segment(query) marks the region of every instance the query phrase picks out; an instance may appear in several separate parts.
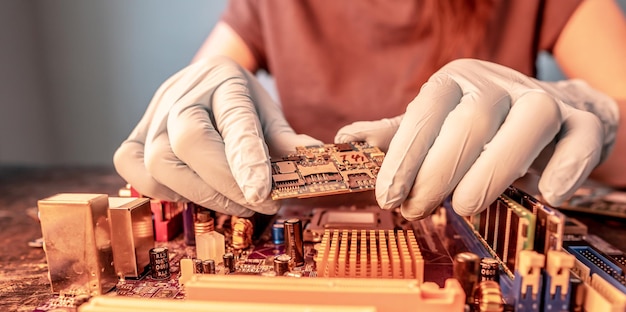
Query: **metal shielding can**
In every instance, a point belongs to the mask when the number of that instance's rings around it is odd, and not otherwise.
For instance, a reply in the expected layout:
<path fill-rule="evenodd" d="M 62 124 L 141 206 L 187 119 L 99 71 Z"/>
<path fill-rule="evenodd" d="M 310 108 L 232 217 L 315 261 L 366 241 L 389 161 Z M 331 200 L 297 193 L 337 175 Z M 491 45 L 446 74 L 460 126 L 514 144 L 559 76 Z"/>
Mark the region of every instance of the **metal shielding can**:
<path fill-rule="evenodd" d="M 155 246 L 154 239 L 152 217 L 150 203 L 147 198 L 115 197 L 109 197 L 109 205 L 108 214 L 111 236 L 111 242 L 113 254 L 113 261 L 116 274 L 120 277 L 127 277 L 138 278 L 150 264 L 149 254 L 149 250 Z"/>
<path fill-rule="evenodd" d="M 284 238 L 285 254 L 289 255 L 293 261 L 295 266 L 300 266 L 304 265 L 304 248 L 302 228 L 302 224 L 301 220 L 296 218 L 292 218 L 285 221 L 284 226 Z"/>
<path fill-rule="evenodd" d="M 43 237 L 49 276 L 52 292 L 59 292 L 68 290 L 84 292 L 91 295 L 104 294 L 114 287 L 118 281 L 113 264 L 113 253 L 111 243 L 111 234 L 107 215 L 108 205 L 108 196 L 104 194 L 89 194 L 66 193 L 55 195 L 38 201 L 39 215 Z"/>

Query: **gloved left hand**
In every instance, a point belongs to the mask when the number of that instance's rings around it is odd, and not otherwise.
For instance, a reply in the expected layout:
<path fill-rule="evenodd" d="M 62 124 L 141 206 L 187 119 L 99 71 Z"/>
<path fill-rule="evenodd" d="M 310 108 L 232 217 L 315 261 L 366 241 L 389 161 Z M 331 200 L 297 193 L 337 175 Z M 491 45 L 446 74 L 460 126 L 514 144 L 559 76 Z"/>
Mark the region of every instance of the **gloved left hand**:
<path fill-rule="evenodd" d="M 281 107 L 267 94 L 254 75 L 244 69 L 234 61 L 225 57 L 212 57 L 197 62 L 186 67 L 170 78 L 159 88 L 139 123 L 115 153 L 114 164 L 119 174 L 142 194 L 158 199 L 172 201 L 191 201 L 206 208 L 227 214 L 245 217 L 257 212 L 267 214 L 276 213 L 280 203 L 269 198 L 272 183 L 270 155 L 284 155 L 293 150 L 294 146 L 322 144 L 319 140 L 295 133 L 284 117 Z"/>
<path fill-rule="evenodd" d="M 558 205 L 575 191 L 597 165 L 607 156 L 613 145 L 618 122 L 618 107 L 613 99 L 591 88 L 579 79 L 552 83 L 539 81 L 503 66 L 479 60 L 461 59 L 449 63 L 432 76 L 409 105 L 404 116 L 369 122 L 358 122 L 339 129 L 335 142 L 363 140 L 388 151 L 379 173 L 376 186 L 376 197 L 380 206 L 385 209 L 400 207 L 404 218 L 411 220 L 426 217 L 452 193 L 452 205 L 457 213 L 465 216 L 478 213 L 497 198 L 512 182 L 532 169 L 541 174 L 538 189 L 549 204 Z"/>

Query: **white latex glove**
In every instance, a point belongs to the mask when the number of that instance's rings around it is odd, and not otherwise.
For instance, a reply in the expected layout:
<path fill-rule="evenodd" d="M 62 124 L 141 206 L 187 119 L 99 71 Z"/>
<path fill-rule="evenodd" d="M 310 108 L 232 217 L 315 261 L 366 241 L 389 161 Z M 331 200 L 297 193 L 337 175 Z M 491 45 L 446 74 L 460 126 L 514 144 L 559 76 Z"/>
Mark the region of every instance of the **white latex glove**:
<path fill-rule="evenodd" d="M 185 68 L 170 78 L 159 88 L 140 122 L 115 153 L 114 162 L 116 169 L 121 176 L 141 193 L 154 198 L 171 201 L 191 201 L 212 210 L 238 216 L 250 216 L 255 211 L 266 214 L 274 214 L 278 208 L 278 203 L 268 198 L 271 188 L 271 166 L 269 152 L 276 155 L 284 155 L 294 150 L 295 146 L 321 144 L 321 142 L 310 137 L 296 134 L 286 121 L 279 105 L 272 100 L 253 75 L 228 58 L 220 57 L 200 61 Z"/>
<path fill-rule="evenodd" d="M 405 115 L 371 122 L 358 122 L 342 128 L 335 137 L 337 142 L 363 140 L 388 150 L 377 179 L 376 198 L 381 208 L 388 209 L 400 206 L 404 218 L 411 220 L 426 217 L 452 193 L 452 205 L 457 213 L 464 216 L 478 213 L 497 198 L 512 182 L 532 169 L 541 174 L 538 189 L 549 204 L 557 205 L 570 196 L 589 174 L 607 155 L 612 148 L 618 123 L 618 108 L 613 99 L 592 89 L 583 81 L 573 80 L 553 83 L 542 82 L 500 65 L 478 60 L 462 59 L 449 63 L 432 76 L 408 106 Z"/>

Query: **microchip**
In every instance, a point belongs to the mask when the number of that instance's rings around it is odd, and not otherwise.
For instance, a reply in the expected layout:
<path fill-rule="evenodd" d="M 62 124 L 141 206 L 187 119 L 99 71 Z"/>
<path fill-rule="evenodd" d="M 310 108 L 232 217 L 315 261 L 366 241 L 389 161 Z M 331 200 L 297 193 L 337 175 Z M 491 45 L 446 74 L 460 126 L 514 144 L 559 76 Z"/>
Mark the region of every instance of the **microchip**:
<path fill-rule="evenodd" d="M 273 187 L 271 195 L 274 200 L 289 198 L 303 198 L 346 193 L 373 190 L 375 186 L 376 178 L 385 154 L 378 148 L 370 145 L 365 142 L 352 142 L 350 143 L 327 144 L 316 146 L 300 146 L 295 148 L 295 153 L 280 158 L 272 160 L 272 169 Z"/>
<path fill-rule="evenodd" d="M 335 144 L 337 150 L 341 152 L 348 151 L 352 151 L 353 149 L 351 144 L 347 143 L 337 143 L 339 144 Z"/>

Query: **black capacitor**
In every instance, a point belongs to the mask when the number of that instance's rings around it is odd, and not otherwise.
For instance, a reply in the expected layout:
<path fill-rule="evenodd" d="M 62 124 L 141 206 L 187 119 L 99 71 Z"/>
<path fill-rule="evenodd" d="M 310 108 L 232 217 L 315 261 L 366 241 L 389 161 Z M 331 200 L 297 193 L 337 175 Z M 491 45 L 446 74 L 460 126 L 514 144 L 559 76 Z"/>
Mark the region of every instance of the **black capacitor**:
<path fill-rule="evenodd" d="M 453 260 L 453 277 L 459 281 L 466 295 L 466 303 L 472 304 L 473 299 L 473 291 L 478 282 L 479 277 L 480 263 L 481 259 L 477 255 L 470 252 L 463 252 L 456 255 Z"/>
<path fill-rule="evenodd" d="M 204 273 L 203 264 L 203 263 L 202 259 L 199 259 L 195 258 L 193 259 L 192 259 L 194 266 L 194 273 L 196 274 L 200 274 Z"/>
<path fill-rule="evenodd" d="M 170 277 L 170 268 L 168 250 L 166 247 L 156 247 L 151 249 L 150 249 L 149 253 L 151 270 L 151 274 L 153 279 L 166 279 Z"/>
<path fill-rule="evenodd" d="M 499 282 L 499 263 L 496 259 L 490 258 L 482 258 L 480 262 L 480 281 L 494 281 Z"/>
<path fill-rule="evenodd" d="M 205 274 L 215 274 L 216 272 L 215 265 L 215 261 L 212 259 L 208 259 L 203 261 L 202 260 L 203 272 Z"/>
<path fill-rule="evenodd" d="M 583 282 L 580 278 L 570 275 L 570 298 L 569 307 L 570 311 L 578 312 L 583 310 L 583 306 L 585 299 L 585 286 Z"/>
<path fill-rule="evenodd" d="M 226 272 L 227 273 L 231 273 L 235 272 L 235 267 L 234 254 L 230 252 L 223 254 L 223 261 Z"/>
<path fill-rule="evenodd" d="M 284 226 L 284 238 L 285 254 L 290 255 L 296 267 L 304 265 L 304 249 L 302 227 L 302 221 L 296 218 L 292 218 L 285 221 Z"/>
<path fill-rule="evenodd" d="M 282 254 L 274 258 L 274 270 L 276 274 L 276 276 L 282 276 L 286 273 L 290 271 L 290 263 L 292 259 L 288 254 Z"/>

